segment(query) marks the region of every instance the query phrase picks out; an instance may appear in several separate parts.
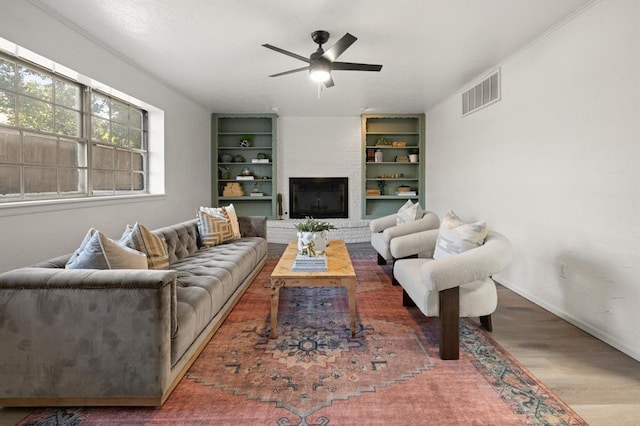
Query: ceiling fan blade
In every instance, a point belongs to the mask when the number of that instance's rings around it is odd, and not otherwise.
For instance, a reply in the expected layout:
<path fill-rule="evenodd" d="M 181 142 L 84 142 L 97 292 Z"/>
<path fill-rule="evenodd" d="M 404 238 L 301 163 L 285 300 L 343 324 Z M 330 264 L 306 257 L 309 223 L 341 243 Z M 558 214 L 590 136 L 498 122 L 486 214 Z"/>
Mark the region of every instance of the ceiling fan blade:
<path fill-rule="evenodd" d="M 310 67 L 308 66 L 300 68 L 291 70 L 271 75 L 268 77 L 274 77 L 291 74 L 294 73 L 304 71 L 308 71 Z"/>
<path fill-rule="evenodd" d="M 333 70 L 342 70 L 365 71 L 379 71 L 382 69 L 382 65 L 370 64 L 355 63 L 341 62 L 334 62 L 330 64 L 332 69 Z"/>
<path fill-rule="evenodd" d="M 348 33 L 347 33 L 340 39 L 330 48 L 322 56 L 332 62 L 336 60 L 344 51 L 354 43 L 357 39 L 356 37 Z"/>
<path fill-rule="evenodd" d="M 300 60 L 307 63 L 311 63 L 310 62 L 309 58 L 288 51 L 271 45 L 269 44 L 263 44 L 262 46 L 275 51 L 286 55 Z"/>
<path fill-rule="evenodd" d="M 325 83 L 324 81 L 324 86 L 327 88 L 332 87 L 334 86 L 334 82 L 332 77 L 330 76 L 328 80 Z"/>

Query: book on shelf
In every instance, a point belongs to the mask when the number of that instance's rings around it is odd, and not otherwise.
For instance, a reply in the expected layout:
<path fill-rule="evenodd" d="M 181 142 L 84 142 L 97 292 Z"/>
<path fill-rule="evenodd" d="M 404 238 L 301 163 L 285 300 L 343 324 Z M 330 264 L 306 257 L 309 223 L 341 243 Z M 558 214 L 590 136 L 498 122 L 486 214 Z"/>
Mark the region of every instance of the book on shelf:
<path fill-rule="evenodd" d="M 271 161 L 268 159 L 252 159 L 251 162 L 254 163 L 268 163 Z"/>
<path fill-rule="evenodd" d="M 253 180 L 255 179 L 254 176 L 250 175 L 238 175 L 237 177 L 236 175 L 236 180 L 240 180 L 238 181 L 245 180 Z"/>
<path fill-rule="evenodd" d="M 396 191 L 395 194 L 397 196 L 404 196 L 409 197 L 416 196 L 418 192 L 414 191 Z"/>
<path fill-rule="evenodd" d="M 249 195 L 252 197 L 261 197 L 265 195 L 261 192 L 251 192 Z"/>

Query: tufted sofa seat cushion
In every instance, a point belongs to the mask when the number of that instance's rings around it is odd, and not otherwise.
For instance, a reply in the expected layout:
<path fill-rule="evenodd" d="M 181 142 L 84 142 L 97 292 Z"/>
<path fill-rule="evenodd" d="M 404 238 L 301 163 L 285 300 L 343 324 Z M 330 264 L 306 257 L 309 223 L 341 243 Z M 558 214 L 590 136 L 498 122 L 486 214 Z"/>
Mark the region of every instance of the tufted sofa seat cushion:
<path fill-rule="evenodd" d="M 267 253 L 267 243 L 265 239 L 256 237 L 248 237 L 212 247 L 201 249 L 193 255 L 179 261 L 169 267 L 178 272 L 176 288 L 177 295 L 176 330 L 172 337 L 173 341 L 171 359 L 175 363 L 250 274 L 257 266 L 261 260 Z"/>
<path fill-rule="evenodd" d="M 165 239 L 169 255 L 170 269 L 177 271 L 176 294 L 176 306 L 172 307 L 172 315 L 171 322 L 172 328 L 171 363 L 175 364 L 204 329 L 267 254 L 267 240 L 259 237 L 246 237 L 209 248 L 200 248 L 200 241 L 197 226 L 197 220 L 192 220 L 153 231 Z"/>

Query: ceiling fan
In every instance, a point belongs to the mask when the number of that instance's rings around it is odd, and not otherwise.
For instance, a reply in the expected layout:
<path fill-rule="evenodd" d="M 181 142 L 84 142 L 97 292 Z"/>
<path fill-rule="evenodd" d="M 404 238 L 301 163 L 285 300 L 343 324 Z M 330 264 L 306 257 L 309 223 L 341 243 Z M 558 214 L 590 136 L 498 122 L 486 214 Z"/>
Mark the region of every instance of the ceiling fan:
<path fill-rule="evenodd" d="M 311 35 L 312 40 L 318 45 L 318 49 L 314 52 L 308 58 L 280 48 L 267 44 L 263 44 L 263 46 L 270 49 L 305 62 L 310 65 L 307 66 L 271 75 L 268 77 L 275 77 L 308 70 L 312 79 L 320 84 L 323 83 L 325 87 L 333 87 L 334 83 L 330 72 L 334 70 L 369 71 L 381 71 L 382 65 L 342 62 L 335 61 L 341 54 L 358 39 L 354 36 L 347 33 L 325 52 L 321 46 L 328 41 L 330 35 L 328 31 L 319 30 L 313 32 Z"/>

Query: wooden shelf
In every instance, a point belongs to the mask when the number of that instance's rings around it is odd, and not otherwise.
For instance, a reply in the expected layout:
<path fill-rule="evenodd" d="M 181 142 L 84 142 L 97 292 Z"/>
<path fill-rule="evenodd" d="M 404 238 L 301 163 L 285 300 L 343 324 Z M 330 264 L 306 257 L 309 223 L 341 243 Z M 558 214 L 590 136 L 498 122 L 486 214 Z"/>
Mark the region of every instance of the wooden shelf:
<path fill-rule="evenodd" d="M 211 149 L 212 179 L 212 205 L 215 206 L 233 203 L 239 216 L 266 216 L 273 220 L 276 216 L 276 152 L 277 130 L 276 132 L 277 114 L 212 114 L 212 121 Z M 245 194 L 244 196 L 222 196 L 223 188 L 231 182 L 240 184 Z M 258 178 L 251 180 L 236 180 L 235 176 L 241 175 L 243 168 L 248 168 L 255 173 Z M 220 154 L 240 155 L 246 159 L 242 162 L 220 162 Z M 271 161 L 267 163 L 251 163 L 252 155 L 256 156 L 261 152 L 266 154 Z M 252 135 L 251 145 L 247 147 L 239 145 L 241 135 Z M 261 196 L 249 196 L 255 186 L 265 195 Z M 221 178 L 221 168 L 228 169 L 230 178 L 226 179 Z"/>
<path fill-rule="evenodd" d="M 424 187 L 425 165 L 424 114 L 365 114 L 361 116 L 362 124 L 362 154 L 363 158 L 362 185 L 362 217 L 367 219 L 374 218 L 397 212 L 400 207 L 408 199 L 419 202 L 424 209 Z M 407 184 L 418 194 L 414 196 L 379 195 L 366 195 L 366 189 L 378 189 L 378 184 L 382 181 L 389 183 L 384 192 L 395 192 L 394 186 L 402 182 Z M 379 150 L 383 152 L 384 159 L 393 159 L 398 156 L 418 155 L 418 162 L 402 162 L 388 161 L 376 162 L 368 160 L 368 152 Z M 406 146 L 375 145 L 379 138 L 384 138 L 389 142 L 401 140 L 405 142 Z M 410 174 L 412 177 L 378 177 L 382 175 L 393 175 L 397 173 Z"/>

